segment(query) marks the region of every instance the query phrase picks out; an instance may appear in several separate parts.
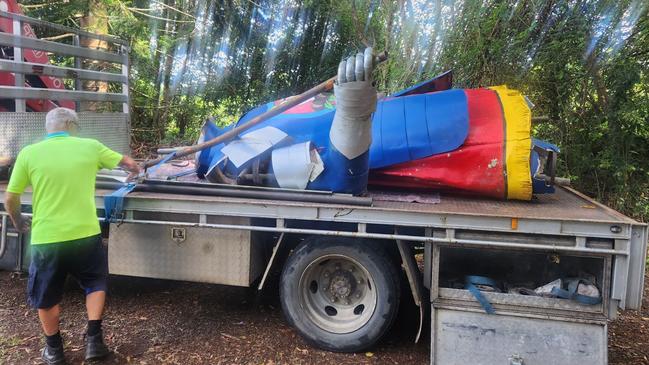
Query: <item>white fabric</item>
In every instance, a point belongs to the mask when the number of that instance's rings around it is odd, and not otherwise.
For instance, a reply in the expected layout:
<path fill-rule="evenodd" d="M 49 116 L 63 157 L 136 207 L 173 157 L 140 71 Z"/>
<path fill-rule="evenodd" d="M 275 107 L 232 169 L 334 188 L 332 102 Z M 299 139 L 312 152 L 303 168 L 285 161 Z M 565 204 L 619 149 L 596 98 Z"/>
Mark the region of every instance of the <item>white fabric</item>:
<path fill-rule="evenodd" d="M 279 186 L 284 188 L 305 190 L 309 181 L 314 181 L 317 177 L 324 169 L 322 160 L 316 150 L 311 148 L 311 142 L 304 142 L 286 147 L 274 149 L 271 156 L 274 175 Z"/>
<path fill-rule="evenodd" d="M 241 136 L 239 140 L 232 141 L 221 150 L 237 168 L 256 157 L 267 151 L 277 144 L 283 141 L 287 138 L 287 134 L 277 128 L 271 127 L 264 127 Z"/>
<path fill-rule="evenodd" d="M 562 280 L 560 279 L 556 279 L 556 280 L 537 288 L 534 290 L 537 295 L 543 296 L 547 296 L 551 295 L 553 288 L 557 288 L 561 289 L 562 285 Z"/>
<path fill-rule="evenodd" d="M 595 285 L 589 284 L 580 283 L 577 288 L 577 292 L 578 294 L 592 297 L 599 297 L 600 295 L 598 288 Z"/>

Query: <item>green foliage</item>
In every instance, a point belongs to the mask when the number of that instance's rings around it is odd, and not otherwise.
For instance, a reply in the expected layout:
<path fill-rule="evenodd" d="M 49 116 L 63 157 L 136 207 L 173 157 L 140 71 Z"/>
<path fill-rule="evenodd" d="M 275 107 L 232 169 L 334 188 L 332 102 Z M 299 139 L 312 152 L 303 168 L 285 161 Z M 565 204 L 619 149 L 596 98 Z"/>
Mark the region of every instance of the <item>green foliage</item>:
<path fill-rule="evenodd" d="M 171 122 L 167 124 L 165 138 L 162 143 L 165 145 L 181 145 L 192 144 L 198 139 L 202 125 L 210 117 L 215 124 L 221 127 L 229 125 L 237 121 L 242 112 L 240 106 L 243 102 L 236 98 L 229 98 L 220 100 L 218 104 L 211 101 L 207 101 L 201 96 L 194 95 L 192 98 L 185 95 L 180 95 L 174 99 L 174 103 L 183 107 L 174 108 L 170 115 Z M 186 109 L 192 110 L 192 113 L 187 113 Z"/>
<path fill-rule="evenodd" d="M 184 144 L 194 140 L 206 118 L 212 116 L 222 125 L 235 121 L 243 112 L 259 104 L 301 92 L 335 74 L 339 60 L 369 45 L 389 52 L 390 59 L 376 71 L 378 89 L 390 93 L 449 69 L 454 69 L 456 87 L 477 87 L 505 84 L 523 91 L 536 105 L 533 114 L 548 116 L 550 120 L 533 124 L 534 134 L 561 146 L 560 174 L 571 178 L 577 188 L 639 219 L 649 220 L 649 28 L 648 4 L 641 0 L 482 0 L 332 0 L 295 2 L 290 0 L 116 0 L 66 1 L 65 6 L 41 5 L 40 0 L 23 1 L 29 14 L 74 27 L 98 5 L 106 10 L 109 32 L 130 41 L 132 117 L 135 145 Z"/>

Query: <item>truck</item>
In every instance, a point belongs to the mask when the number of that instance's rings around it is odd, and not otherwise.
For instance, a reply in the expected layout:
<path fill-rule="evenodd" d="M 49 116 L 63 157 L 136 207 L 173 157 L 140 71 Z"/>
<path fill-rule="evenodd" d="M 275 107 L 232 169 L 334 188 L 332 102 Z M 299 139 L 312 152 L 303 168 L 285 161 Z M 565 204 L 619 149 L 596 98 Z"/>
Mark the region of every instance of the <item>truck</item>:
<path fill-rule="evenodd" d="M 119 219 L 101 219 L 107 245 L 110 274 L 231 285 L 263 290 L 272 270 L 280 270 L 279 295 L 285 318 L 308 343 L 330 351 L 355 352 L 369 348 L 380 340 L 394 322 L 404 294 L 412 296 L 420 317 L 416 340 L 424 330 L 430 330 L 430 364 L 607 364 L 607 323 L 622 310 L 639 310 L 642 301 L 648 233 L 646 224 L 635 221 L 569 187 L 558 186 L 554 194 L 539 195 L 531 201 L 507 201 L 447 194 L 376 190 L 372 188 L 362 197 L 327 192 L 174 181 L 148 181 L 123 199 Z M 13 55 L 20 55 L 27 47 L 82 58 L 93 58 L 121 64 L 122 74 L 29 63 L 18 57 L 0 60 L 0 72 L 14 73 L 15 86 L 0 85 L 0 96 L 15 103 L 12 111 L 0 112 L 0 153 L 7 171 L 20 148 L 44 135 L 44 112 L 25 110 L 25 100 L 39 99 L 124 103 L 122 112 L 80 112 L 81 132 L 121 152 L 128 152 L 129 125 L 128 106 L 128 46 L 117 38 L 87 33 L 2 10 L 0 17 L 10 19 L 18 30 L 29 24 L 70 32 L 81 37 L 97 37 L 115 44 L 114 51 L 99 51 L 32 38 L 19 32 L 0 34 L 0 46 L 14 48 Z M 29 264 L 29 235 L 17 232 L 0 205 L 0 269 L 25 271 Z M 121 83 L 123 93 L 96 93 L 79 90 L 38 89 L 24 84 L 24 74 L 63 78 L 103 80 Z M 538 296 L 520 288 L 542 288 L 558 280 L 575 284 L 567 296 Z M 96 195 L 98 217 L 105 217 L 105 198 L 121 185 L 98 180 Z M 578 300 L 586 295 L 578 292 L 580 285 L 595 287 L 597 301 Z M 23 212 L 30 215 L 32 194 L 28 191 L 23 196 Z M 6 182 L 0 182 L 0 201 L 4 201 Z"/>

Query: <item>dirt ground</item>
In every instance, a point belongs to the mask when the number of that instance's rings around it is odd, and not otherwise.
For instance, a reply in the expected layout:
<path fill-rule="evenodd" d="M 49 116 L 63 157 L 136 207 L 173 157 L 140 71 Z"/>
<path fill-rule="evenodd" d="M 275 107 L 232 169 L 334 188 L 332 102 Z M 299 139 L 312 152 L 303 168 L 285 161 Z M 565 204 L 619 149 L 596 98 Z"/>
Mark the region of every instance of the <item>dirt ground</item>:
<path fill-rule="evenodd" d="M 107 364 L 305 364 L 428 364 L 429 338 L 425 337 L 419 345 L 413 344 L 416 318 L 412 304 L 403 306 L 396 325 L 383 342 L 369 352 L 357 354 L 340 354 L 321 351 L 307 345 L 284 321 L 276 298 L 271 293 L 261 300 L 256 300 L 247 289 L 212 285 L 121 277 L 111 277 L 109 298 L 104 325 L 106 341 L 115 354 L 100 363 Z M 0 364 L 38 364 L 43 342 L 35 312 L 27 307 L 24 294 L 27 281 L 23 274 L 0 272 Z M 643 311 L 625 313 L 609 325 L 609 360 L 611 364 L 649 364 L 649 292 L 646 287 Z M 83 335 L 85 324 L 82 292 L 72 284 L 67 288 L 63 303 L 62 330 L 69 364 L 83 364 Z"/>

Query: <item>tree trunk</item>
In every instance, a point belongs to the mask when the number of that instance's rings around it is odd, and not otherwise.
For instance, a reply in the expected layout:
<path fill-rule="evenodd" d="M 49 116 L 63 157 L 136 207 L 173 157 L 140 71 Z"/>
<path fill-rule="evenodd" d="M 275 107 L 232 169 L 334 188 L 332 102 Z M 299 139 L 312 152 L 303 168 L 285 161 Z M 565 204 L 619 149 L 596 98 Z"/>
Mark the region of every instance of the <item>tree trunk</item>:
<path fill-rule="evenodd" d="M 80 25 L 83 30 L 99 34 L 108 34 L 108 16 L 106 7 L 103 1 L 99 0 L 90 0 L 88 4 L 88 11 L 85 16 L 81 18 Z M 86 37 L 80 37 L 80 45 L 86 48 L 105 51 L 108 49 L 108 42 Z M 91 80 L 87 80 L 82 83 L 83 90 L 98 92 L 108 92 L 108 83 L 106 82 Z M 110 67 L 107 62 L 95 60 L 84 60 L 84 68 L 99 71 L 103 71 Z M 94 111 L 99 111 L 100 107 L 100 102 L 81 102 L 81 110 Z"/>
<path fill-rule="evenodd" d="M 426 63 L 424 67 L 424 71 L 427 72 L 432 71 L 433 67 L 434 69 L 435 54 L 434 54 L 437 43 L 437 39 L 439 36 L 441 28 L 441 25 L 443 21 L 441 17 L 441 10 L 442 4 L 441 0 L 435 0 L 435 26 L 431 38 L 431 43 L 429 44 L 427 58 Z"/>
<path fill-rule="evenodd" d="M 157 101 L 157 106 L 153 118 L 154 128 L 156 129 L 158 141 L 162 140 L 164 138 L 168 114 L 168 110 L 171 98 L 169 88 L 174 59 L 174 55 L 177 47 L 175 40 L 164 52 L 164 59 L 163 68 L 158 73 L 157 81 L 158 80 L 162 79 L 162 84 L 159 93 L 160 97 Z M 166 22 L 165 29 L 169 31 L 169 34 L 175 34 L 178 27 L 176 22 Z M 176 12 L 167 11 L 167 15 L 165 18 L 177 20 L 179 14 Z M 166 2 L 168 6 L 175 7 L 175 0 L 167 0 Z"/>

